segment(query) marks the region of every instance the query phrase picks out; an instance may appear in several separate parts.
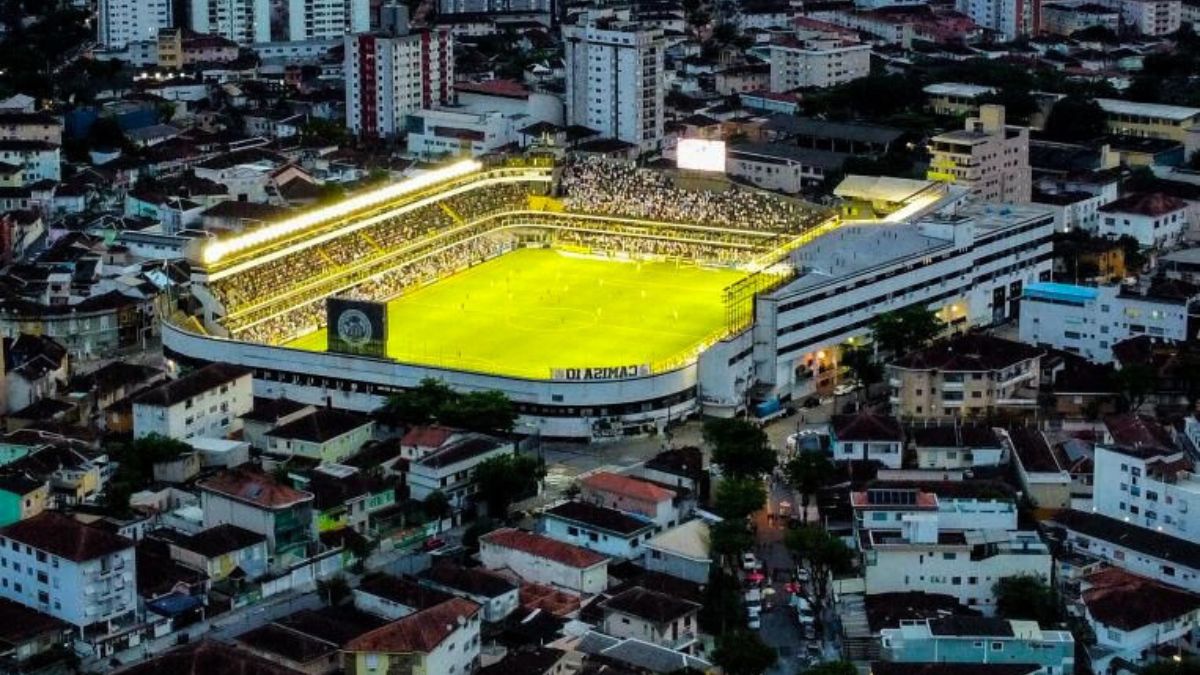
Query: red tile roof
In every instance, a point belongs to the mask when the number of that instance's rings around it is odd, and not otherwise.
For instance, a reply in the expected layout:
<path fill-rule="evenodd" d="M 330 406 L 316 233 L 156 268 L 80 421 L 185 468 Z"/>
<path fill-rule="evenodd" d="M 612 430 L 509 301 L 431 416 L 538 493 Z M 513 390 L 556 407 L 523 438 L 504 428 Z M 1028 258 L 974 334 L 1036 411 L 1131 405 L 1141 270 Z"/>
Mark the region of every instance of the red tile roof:
<path fill-rule="evenodd" d="M 599 472 L 584 477 L 581 482 L 584 488 L 623 496 L 634 499 L 656 503 L 674 498 L 676 493 L 673 491 L 650 482 L 637 478 L 609 472 Z"/>
<path fill-rule="evenodd" d="M 538 557 L 545 558 L 561 564 L 580 569 L 590 568 L 606 561 L 606 557 L 591 550 L 557 541 L 548 537 L 512 528 L 502 528 L 481 537 L 481 541 L 488 544 L 519 551 Z"/>
<path fill-rule="evenodd" d="M 477 93 L 489 95 L 524 99 L 529 97 L 530 91 L 525 85 L 518 81 L 505 79 L 495 79 L 487 81 L 458 83 L 454 86 L 457 91 L 469 93 Z"/>
<path fill-rule="evenodd" d="M 438 448 L 445 444 L 450 437 L 457 433 L 456 429 L 435 425 L 430 426 L 418 426 L 411 429 L 402 437 L 400 442 L 402 446 Z"/>
<path fill-rule="evenodd" d="M 479 612 L 480 606 L 471 601 L 456 597 L 424 610 L 414 613 L 349 641 L 344 648 L 347 652 L 393 653 L 429 653 L 450 636 L 459 626 L 459 621 L 472 618 Z"/>
<path fill-rule="evenodd" d="M 1100 212 L 1131 213 L 1152 217 L 1156 217 L 1184 209 L 1188 204 L 1181 199 L 1163 193 L 1156 192 L 1152 193 L 1136 193 L 1122 198 L 1100 207 Z"/>
<path fill-rule="evenodd" d="M 247 503 L 264 508 L 275 509 L 285 508 L 301 502 L 312 500 L 314 496 L 309 492 L 297 490 L 277 482 L 271 476 L 246 470 L 230 470 L 200 481 L 196 485 L 202 489 L 220 494 Z"/>
<path fill-rule="evenodd" d="M 1100 623 L 1127 631 L 1153 624 L 1162 623 L 1192 612 L 1200 607 L 1200 596 L 1178 590 L 1135 575 L 1118 568 L 1108 568 L 1085 577 L 1083 581 L 1088 588 L 1081 595 L 1089 614 Z"/>
<path fill-rule="evenodd" d="M 109 531 L 87 525 L 69 516 L 54 511 L 47 511 L 34 517 L 16 522 L 0 530 L 0 536 L 72 561 L 81 562 L 116 553 L 134 547 L 134 541 Z"/>

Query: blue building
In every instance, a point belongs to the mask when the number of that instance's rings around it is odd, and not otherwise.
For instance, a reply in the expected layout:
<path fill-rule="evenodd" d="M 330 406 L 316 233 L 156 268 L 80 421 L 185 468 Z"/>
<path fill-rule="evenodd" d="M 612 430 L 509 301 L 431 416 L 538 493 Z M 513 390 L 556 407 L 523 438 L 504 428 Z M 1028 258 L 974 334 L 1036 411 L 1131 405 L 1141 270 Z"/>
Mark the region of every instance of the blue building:
<path fill-rule="evenodd" d="M 948 617 L 901 623 L 900 627 L 881 631 L 883 657 L 890 662 L 909 663 L 1016 664 L 1038 664 L 1042 668 L 1036 672 L 1048 675 L 1072 675 L 1074 668 L 1074 639 L 1069 631 L 1044 630 L 1034 621 L 1018 621 L 987 617 Z"/>

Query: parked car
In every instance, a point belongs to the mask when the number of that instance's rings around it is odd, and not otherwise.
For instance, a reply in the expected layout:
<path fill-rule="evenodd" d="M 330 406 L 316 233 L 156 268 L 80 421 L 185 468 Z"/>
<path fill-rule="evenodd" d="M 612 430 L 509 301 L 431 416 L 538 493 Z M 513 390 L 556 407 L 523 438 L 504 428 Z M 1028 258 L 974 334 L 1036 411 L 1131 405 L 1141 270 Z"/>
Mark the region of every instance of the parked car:
<path fill-rule="evenodd" d="M 742 568 L 745 570 L 756 570 L 761 569 L 761 562 L 759 562 L 756 556 L 752 553 L 747 552 L 742 555 Z"/>
<path fill-rule="evenodd" d="M 850 382 L 837 385 L 834 389 L 833 392 L 835 396 L 844 396 L 853 393 L 862 387 L 858 382 Z"/>
<path fill-rule="evenodd" d="M 749 628 L 753 630 L 757 630 L 761 628 L 761 620 L 759 615 L 755 614 L 750 616 L 747 624 Z"/>
<path fill-rule="evenodd" d="M 432 537 L 423 542 L 421 547 L 423 551 L 429 552 L 437 550 L 445 547 L 446 543 L 442 538 Z"/>
<path fill-rule="evenodd" d="M 796 569 L 796 579 L 802 583 L 806 583 L 810 581 L 810 573 L 808 568 L 798 565 Z"/>

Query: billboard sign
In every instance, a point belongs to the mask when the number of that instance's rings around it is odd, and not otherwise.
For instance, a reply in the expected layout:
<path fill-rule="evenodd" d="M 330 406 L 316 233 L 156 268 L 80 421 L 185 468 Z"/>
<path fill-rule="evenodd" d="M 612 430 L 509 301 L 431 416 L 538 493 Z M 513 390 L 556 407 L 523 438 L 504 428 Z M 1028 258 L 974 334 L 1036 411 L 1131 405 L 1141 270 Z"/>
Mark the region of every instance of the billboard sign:
<path fill-rule="evenodd" d="M 726 145 L 724 141 L 715 140 L 683 138 L 679 140 L 676 151 L 677 157 L 677 168 L 681 170 L 689 170 L 725 173 Z"/>
<path fill-rule="evenodd" d="M 386 303 L 331 297 L 327 299 L 328 334 L 326 351 L 380 358 L 385 356 L 387 340 Z"/>

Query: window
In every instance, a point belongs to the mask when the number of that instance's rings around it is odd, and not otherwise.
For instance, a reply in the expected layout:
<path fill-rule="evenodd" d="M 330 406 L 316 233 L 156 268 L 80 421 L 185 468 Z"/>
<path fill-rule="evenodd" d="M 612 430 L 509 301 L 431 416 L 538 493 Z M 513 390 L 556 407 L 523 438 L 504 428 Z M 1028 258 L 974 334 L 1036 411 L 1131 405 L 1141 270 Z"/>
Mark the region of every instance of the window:
<path fill-rule="evenodd" d="M 943 560 L 956 560 L 956 553 L 952 552 L 943 552 Z"/>
<path fill-rule="evenodd" d="M 991 643 L 991 651 L 1003 651 L 1004 646 L 1003 642 L 995 641 Z"/>
<path fill-rule="evenodd" d="M 579 532 L 578 528 L 574 527 L 569 527 L 568 526 L 567 531 L 570 536 L 578 536 Z"/>

